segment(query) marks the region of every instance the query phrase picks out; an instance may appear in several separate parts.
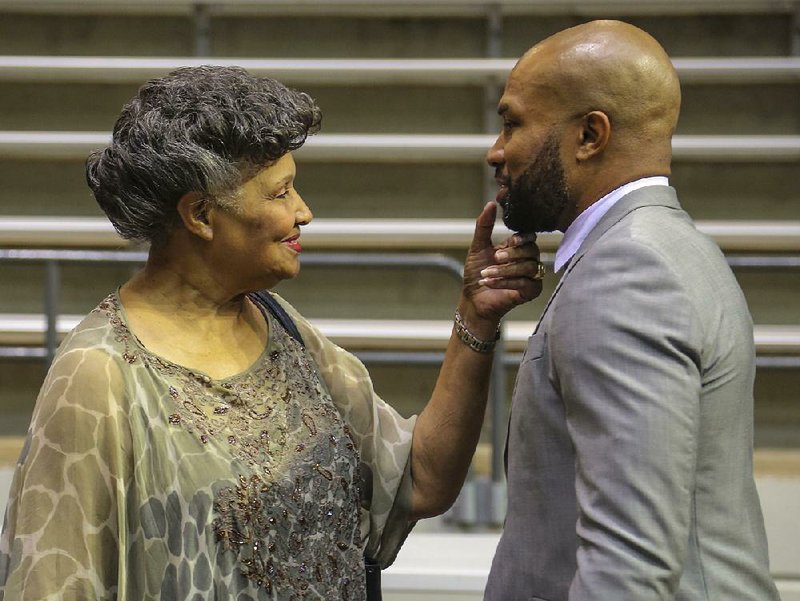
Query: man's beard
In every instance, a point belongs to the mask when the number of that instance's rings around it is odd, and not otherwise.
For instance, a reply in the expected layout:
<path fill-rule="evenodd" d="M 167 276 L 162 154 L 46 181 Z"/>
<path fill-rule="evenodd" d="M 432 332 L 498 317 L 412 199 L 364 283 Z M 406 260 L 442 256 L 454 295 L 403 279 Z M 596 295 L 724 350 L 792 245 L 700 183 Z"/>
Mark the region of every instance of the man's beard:
<path fill-rule="evenodd" d="M 567 189 L 564 170 L 560 157 L 560 145 L 556 134 L 550 134 L 538 154 L 530 163 L 522 175 L 515 182 L 509 178 L 507 195 L 500 203 L 503 209 L 503 221 L 509 229 L 522 233 L 532 233 L 554 231 L 558 228 L 572 202 Z"/>

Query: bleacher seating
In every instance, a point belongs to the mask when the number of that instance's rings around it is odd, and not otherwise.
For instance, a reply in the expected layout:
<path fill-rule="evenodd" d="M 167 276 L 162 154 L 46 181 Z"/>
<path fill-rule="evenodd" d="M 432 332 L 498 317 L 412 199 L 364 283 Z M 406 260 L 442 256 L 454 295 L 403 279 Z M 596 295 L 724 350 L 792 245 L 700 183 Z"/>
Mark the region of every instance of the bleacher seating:
<path fill-rule="evenodd" d="M 302 229 L 302 240 L 305 248 L 314 249 L 362 248 L 367 249 L 465 249 L 470 242 L 474 228 L 474 220 L 465 219 L 318 219 Z M 27 247 L 68 248 L 118 248 L 129 244 L 118 235 L 105 217 L 31 216 L 0 215 L 0 248 Z M 715 240 L 724 252 L 800 252 L 800 221 L 739 221 L 697 221 L 698 229 Z M 561 237 L 561 233 L 545 233 L 536 238 L 541 251 L 550 252 L 556 249 Z M 501 239 L 511 234 L 502 224 L 498 224 L 494 233 L 495 238 Z"/>
<path fill-rule="evenodd" d="M 335 319 L 315 318 L 314 323 L 327 336 L 339 345 L 352 350 L 382 349 L 407 350 L 444 350 L 452 328 L 452 322 L 441 320 L 407 320 Z M 46 324 L 45 315 L 24 313 L 20 314 L 0 314 L 0 346 L 39 346 L 44 344 Z M 800 355 L 800 326 L 778 326 L 756 325 L 754 335 L 757 353 L 761 354 Z M 535 326 L 533 322 L 512 321 L 508 323 L 504 333 L 505 348 L 506 352 L 519 353 L 523 351 Z M 79 323 L 84 315 L 59 315 L 56 323 L 60 339 Z"/>
<path fill-rule="evenodd" d="M 273 77 L 291 85 L 311 83 L 344 86 L 358 84 L 379 84 L 386 85 L 421 84 L 433 86 L 468 84 L 502 83 L 514 64 L 514 59 L 249 59 L 214 58 L 214 64 L 241 66 L 256 75 Z M 210 63 L 208 58 L 164 57 L 0 56 L 0 81 L 32 81 L 86 83 L 125 83 L 138 84 L 183 66 L 196 66 Z M 756 84 L 796 82 L 800 77 L 800 57 L 712 57 L 708 58 L 675 58 L 674 64 L 683 83 L 741 83 Z"/>
<path fill-rule="evenodd" d="M 773 565 L 785 601 L 800 601 L 800 563 L 796 499 L 800 497 L 800 368 L 800 277 L 800 213 L 796 177 L 800 156 L 800 45 L 797 2 L 780 0 L 462 0 L 138 0 L 3 0 L 0 4 L 0 248 L 0 462 L 11 464 L 43 373 L 42 353 L 29 352 L 45 344 L 42 261 L 9 260 L 10 254 L 34 250 L 131 250 L 100 215 L 83 182 L 82 162 L 89 151 L 105 144 L 118 109 L 139 84 L 183 64 L 237 64 L 309 91 L 324 108 L 324 129 L 297 153 L 300 189 L 317 217 L 302 235 L 305 249 L 321 252 L 437 252 L 459 261 L 473 231 L 473 218 L 492 188 L 481 162 L 495 134 L 494 102 L 515 57 L 540 38 L 560 28 L 592 17 L 623 17 L 648 29 L 668 47 L 684 87 L 684 108 L 674 144 L 675 166 L 672 180 L 701 230 L 713 237 L 733 261 L 753 314 L 759 358 L 791 358 L 759 364 L 756 392 L 756 468 L 769 531 Z M 278 289 L 338 343 L 360 352 L 384 350 L 438 354 L 450 330 L 450 314 L 457 290 L 456 279 L 427 271 L 379 268 L 351 273 L 340 267 L 304 267 L 302 277 Z M 468 539 L 414 538 L 385 583 L 386 601 L 478 599 L 496 535 Z M 62 262 L 58 331 L 62 336 L 98 299 L 129 276 L 129 264 Z M 417 411 L 428 394 L 435 370 L 429 364 L 376 364 L 370 366 L 379 392 L 405 412 Z M 514 312 L 505 330 L 505 346 L 511 358 L 520 351 L 544 300 Z M 444 559 L 444 548 L 475 549 L 452 565 L 428 558 L 424 549 L 437 549 L 433 559 Z M 483 445 L 476 458 L 476 474 L 489 474 L 490 448 Z M 538 238 L 543 252 L 552 253 L 561 236 L 548 234 Z M 27 351 L 3 358 L 3 348 Z M 513 359 L 506 375 L 509 389 L 514 375 Z M 544 297 L 555 284 L 548 276 Z"/>
<path fill-rule="evenodd" d="M 373 162 L 395 162 L 408 163 L 434 161 L 441 162 L 480 162 L 495 139 L 492 135 L 465 134 L 432 135 L 428 134 L 321 134 L 309 138 L 305 145 L 296 152 L 298 159 L 304 161 Z M 676 136 L 673 141 L 673 153 L 675 161 L 800 161 L 800 136 Z M 0 158 L 21 159 L 83 159 L 93 150 L 106 146 L 110 139 L 109 134 L 97 132 L 0 131 Z"/>

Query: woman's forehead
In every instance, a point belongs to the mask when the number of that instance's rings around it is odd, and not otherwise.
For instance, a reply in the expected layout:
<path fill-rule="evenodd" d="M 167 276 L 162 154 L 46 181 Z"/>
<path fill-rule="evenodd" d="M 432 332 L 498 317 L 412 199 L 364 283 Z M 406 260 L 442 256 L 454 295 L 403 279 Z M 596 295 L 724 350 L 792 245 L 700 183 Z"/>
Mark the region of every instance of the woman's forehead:
<path fill-rule="evenodd" d="M 263 168 L 255 174 L 249 183 L 259 187 L 271 187 L 290 182 L 295 178 L 296 172 L 296 166 L 291 152 L 285 154 L 275 162 Z"/>

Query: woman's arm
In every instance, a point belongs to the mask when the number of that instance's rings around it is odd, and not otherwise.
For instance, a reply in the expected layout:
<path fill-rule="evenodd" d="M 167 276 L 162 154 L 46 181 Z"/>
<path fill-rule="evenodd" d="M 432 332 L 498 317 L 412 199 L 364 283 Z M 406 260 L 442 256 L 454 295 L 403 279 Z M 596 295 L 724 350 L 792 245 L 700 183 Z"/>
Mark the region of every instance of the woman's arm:
<path fill-rule="evenodd" d="M 485 408 L 492 355 L 477 353 L 455 337 L 450 340 L 445 361 L 432 398 L 419 419 L 424 419 L 424 426 L 420 431 L 415 418 L 403 418 L 376 394 L 367 370 L 358 359 L 329 340 L 282 298 L 276 296 L 299 328 L 306 347 L 317 364 L 334 401 L 358 443 L 362 461 L 372 469 L 373 481 L 367 553 L 385 566 L 390 564 L 409 529 L 409 524 L 421 517 L 443 512 L 454 500 L 461 486 L 477 442 Z M 465 284 L 459 308 L 467 327 L 478 337 L 493 341 L 499 319 L 511 308 L 538 295 L 542 284 L 532 279 L 538 267 L 536 246 L 517 236 L 497 249 L 492 247 L 490 236 L 494 224 L 495 208 L 493 203 L 485 208 L 478 220 L 475 237 L 465 265 Z M 502 266 L 498 279 L 481 277 L 481 271 L 495 263 Z M 510 258 L 497 260 L 496 253 L 503 250 L 509 253 Z"/>
<path fill-rule="evenodd" d="M 113 359 L 102 351 L 79 349 L 61 353 L 48 374 L 38 400 L 30 430 L 14 476 L 0 546 L 0 590 L 8 600 L 37 601 L 48 599 L 83 599 L 87 601 L 111 598 L 117 587 L 119 534 L 118 505 L 124 504 L 122 478 L 128 436 L 121 435 L 126 424 L 119 417 L 116 401 L 121 388 L 119 371 Z"/>
<path fill-rule="evenodd" d="M 455 500 L 462 485 L 478 441 L 486 405 L 493 354 L 477 352 L 460 339 L 454 326 L 437 382 L 430 400 L 418 418 L 414 432 L 411 455 L 413 487 L 411 515 L 415 519 L 434 516 L 447 510 Z M 488 203 L 478 218 L 474 236 L 465 264 L 463 289 L 458 308 L 466 327 L 477 339 L 493 341 L 500 319 L 515 306 L 530 301 L 541 293 L 542 285 L 537 276 L 539 251 L 534 242 L 519 235 L 513 236 L 499 247 L 492 246 L 491 235 L 495 220 L 496 204 Z"/>

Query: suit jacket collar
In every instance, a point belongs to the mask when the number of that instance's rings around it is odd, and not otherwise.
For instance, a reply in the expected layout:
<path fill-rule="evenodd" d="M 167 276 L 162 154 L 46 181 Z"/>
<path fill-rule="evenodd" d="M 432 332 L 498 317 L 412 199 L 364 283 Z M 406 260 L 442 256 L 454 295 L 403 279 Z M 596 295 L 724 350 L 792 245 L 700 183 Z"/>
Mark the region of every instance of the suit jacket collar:
<path fill-rule="evenodd" d="M 588 235 L 567 265 L 561 278 L 543 310 L 534 332 L 538 332 L 540 326 L 550 306 L 574 267 L 586 253 L 605 233 L 629 214 L 637 209 L 648 206 L 663 206 L 675 209 L 680 209 L 676 191 L 670 186 L 650 186 L 633 191 L 622 197 L 601 219 Z"/>
<path fill-rule="evenodd" d="M 663 206 L 675 209 L 681 209 L 675 189 L 669 186 L 652 186 L 636 190 L 621 198 L 601 219 L 589 234 L 574 255 L 568 267 L 572 267 L 606 232 L 633 211 L 646 206 Z M 568 269 L 564 275 L 566 277 Z"/>

